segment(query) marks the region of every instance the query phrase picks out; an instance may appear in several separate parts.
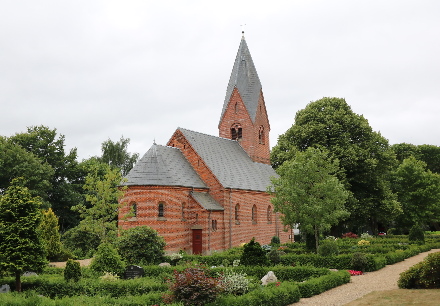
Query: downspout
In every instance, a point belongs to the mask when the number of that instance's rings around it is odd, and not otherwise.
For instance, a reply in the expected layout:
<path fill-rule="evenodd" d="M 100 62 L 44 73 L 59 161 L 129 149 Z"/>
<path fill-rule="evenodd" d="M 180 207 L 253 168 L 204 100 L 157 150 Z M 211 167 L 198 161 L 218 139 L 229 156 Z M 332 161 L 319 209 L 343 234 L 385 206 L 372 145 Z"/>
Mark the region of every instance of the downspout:
<path fill-rule="evenodd" d="M 232 248 L 232 201 L 231 192 L 231 188 L 229 188 L 229 249 Z"/>
<path fill-rule="evenodd" d="M 211 212 L 213 211 L 209 210 L 208 211 L 208 254 L 211 255 L 211 249 L 210 245 L 211 239 L 211 227 L 212 229 L 211 222 Z"/>

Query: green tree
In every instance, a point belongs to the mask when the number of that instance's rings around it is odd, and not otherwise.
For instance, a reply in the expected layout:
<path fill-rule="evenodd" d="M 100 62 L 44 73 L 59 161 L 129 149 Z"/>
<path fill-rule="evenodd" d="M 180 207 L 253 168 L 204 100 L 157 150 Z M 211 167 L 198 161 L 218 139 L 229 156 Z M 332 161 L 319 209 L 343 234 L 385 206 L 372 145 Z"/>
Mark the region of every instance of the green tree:
<path fill-rule="evenodd" d="M 304 152 L 298 152 L 293 159 L 285 162 L 277 169 L 277 173 L 281 176 L 272 179 L 271 191 L 274 196 L 272 199 L 275 209 L 283 214 L 282 218 L 285 225 L 291 225 L 299 223 L 302 232 L 314 235 L 316 242 L 316 249 L 318 249 L 319 241 L 319 235 L 330 230 L 331 226 L 336 224 L 349 216 L 349 212 L 345 208 L 344 204 L 348 198 L 349 194 L 335 175 L 339 169 L 337 160 L 331 161 L 327 153 L 315 148 L 310 147 Z"/>
<path fill-rule="evenodd" d="M 82 194 L 82 187 L 86 174 L 78 167 L 77 156 L 77 149 L 73 148 L 67 154 L 65 151 L 65 135 L 57 135 L 57 130 L 42 126 L 33 126 L 28 128 L 26 133 L 18 133 L 10 138 L 10 141 L 20 146 L 37 157 L 43 164 L 50 165 L 54 171 L 49 180 L 50 186 L 46 193 L 47 199 L 55 213 L 59 218 L 59 222 L 62 232 L 78 224 L 79 220 L 78 214 L 72 212 L 70 208 L 80 202 L 84 201 Z"/>
<path fill-rule="evenodd" d="M 90 241 L 72 242 L 66 241 L 66 246 L 74 244 L 83 243 L 83 247 L 88 247 L 106 242 L 113 242 L 117 236 L 117 217 L 119 205 L 118 200 L 123 194 L 123 189 L 118 187 L 122 180 L 121 174 L 119 169 L 113 168 L 96 160 L 91 160 L 88 164 L 89 173 L 86 178 L 84 188 L 87 203 L 81 203 L 71 208 L 80 213 L 81 220 L 78 226 L 66 232 L 66 237 L 75 238 L 82 237 L 87 239 L 92 238 L 92 243 Z M 86 254 L 90 254 L 91 249 L 81 250 Z M 88 233 L 85 236 L 80 233 Z"/>
<path fill-rule="evenodd" d="M 48 210 L 42 213 L 42 219 L 40 224 L 38 228 L 43 244 L 45 248 L 48 259 L 53 261 L 58 259 L 59 256 L 62 252 L 63 248 L 61 242 L 61 236 L 59 232 L 58 218 L 54 213 L 50 207 Z"/>
<path fill-rule="evenodd" d="M 164 256 L 165 240 L 160 236 L 159 236 L 155 230 L 147 226 L 138 226 L 125 230 L 121 230 L 120 235 L 117 240 L 117 247 L 124 260 L 129 264 L 155 264 L 159 263 L 163 260 Z"/>
<path fill-rule="evenodd" d="M 397 225 L 401 228 L 409 228 L 413 225 L 425 225 L 434 222 L 440 222 L 440 175 L 425 169 L 427 164 L 422 161 L 418 160 L 413 156 L 411 156 L 402 162 L 393 174 L 393 189 L 397 192 L 399 200 L 402 206 L 403 212 L 397 219 Z"/>
<path fill-rule="evenodd" d="M 14 179 L 6 191 L 4 195 L 0 197 L 0 253 L 1 257 L 0 266 L 4 270 L 15 274 L 16 286 L 16 291 L 21 292 L 21 274 L 28 270 L 39 272 L 47 264 L 45 250 L 37 229 L 41 220 L 41 201 L 37 198 L 33 197 L 27 188 L 23 187 L 24 183 L 23 179 Z"/>
<path fill-rule="evenodd" d="M 390 174 L 396 163 L 395 156 L 389 147 L 388 141 L 378 133 L 373 131 L 368 122 L 363 116 L 354 113 L 344 99 L 336 98 L 323 98 L 317 101 L 309 103 L 306 108 L 297 112 L 294 125 L 281 136 L 272 151 L 271 158 L 274 167 L 279 167 L 285 162 L 294 158 L 297 151 L 304 151 L 311 147 L 323 148 L 329 151 L 332 159 L 338 159 L 341 170 L 337 176 L 351 193 L 346 206 L 352 215 L 347 221 L 352 227 L 367 226 L 377 233 L 378 223 L 387 223 L 393 220 L 401 211 L 396 195 L 391 190 L 389 180 Z"/>
<path fill-rule="evenodd" d="M 124 272 L 125 264 L 118 253 L 116 249 L 109 243 L 100 244 L 96 253 L 90 265 L 90 269 L 95 272 L 100 273 L 108 272 L 122 276 L 123 272 Z"/>
<path fill-rule="evenodd" d="M 435 173 L 440 174 L 440 147 L 438 146 L 430 145 L 424 144 L 426 145 L 419 145 L 418 148 L 420 152 L 420 158 L 418 158 L 426 163 L 427 167 L 431 172 Z"/>
<path fill-rule="evenodd" d="M 121 137 L 118 142 L 114 142 L 109 139 L 101 144 L 102 155 L 99 160 L 113 167 L 120 169 L 123 176 L 125 176 L 133 167 L 139 158 L 139 154 L 137 153 L 132 154 L 127 152 L 127 148 L 129 143 L 130 143 L 130 139 L 128 138 Z"/>
<path fill-rule="evenodd" d="M 33 154 L 27 151 L 20 146 L 12 142 L 6 138 L 0 136 L 0 195 L 9 187 L 10 183 L 14 178 L 21 177 L 26 177 L 25 185 L 33 196 L 40 196 L 43 200 L 47 198 L 47 194 L 51 187 L 50 181 L 54 173 L 53 169 L 49 164 L 44 163 Z M 46 207 L 50 204 L 46 203 Z"/>

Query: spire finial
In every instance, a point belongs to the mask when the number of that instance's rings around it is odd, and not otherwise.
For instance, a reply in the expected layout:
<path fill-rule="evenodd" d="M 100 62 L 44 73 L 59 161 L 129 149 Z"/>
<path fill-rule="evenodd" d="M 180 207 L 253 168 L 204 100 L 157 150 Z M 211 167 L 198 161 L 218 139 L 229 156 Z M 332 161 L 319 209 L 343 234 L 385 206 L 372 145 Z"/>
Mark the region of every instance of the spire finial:
<path fill-rule="evenodd" d="M 156 145 L 155 139 L 154 137 L 153 144 L 154 145 Z"/>
<path fill-rule="evenodd" d="M 246 25 L 247 24 L 244 24 L 240 25 L 242 29 L 242 36 L 244 39 L 244 28 Z"/>

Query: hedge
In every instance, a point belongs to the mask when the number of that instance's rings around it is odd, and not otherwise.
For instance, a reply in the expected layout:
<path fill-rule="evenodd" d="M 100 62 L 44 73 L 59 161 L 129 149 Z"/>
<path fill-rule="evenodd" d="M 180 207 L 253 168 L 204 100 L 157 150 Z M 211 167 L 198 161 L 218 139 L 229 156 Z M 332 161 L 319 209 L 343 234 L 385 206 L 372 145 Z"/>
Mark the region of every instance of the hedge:
<path fill-rule="evenodd" d="M 338 271 L 333 273 L 316 278 L 314 278 L 302 283 L 298 283 L 299 290 L 302 298 L 305 298 L 320 294 L 321 293 L 333 288 L 349 282 L 350 280 L 350 275 L 348 271 Z"/>

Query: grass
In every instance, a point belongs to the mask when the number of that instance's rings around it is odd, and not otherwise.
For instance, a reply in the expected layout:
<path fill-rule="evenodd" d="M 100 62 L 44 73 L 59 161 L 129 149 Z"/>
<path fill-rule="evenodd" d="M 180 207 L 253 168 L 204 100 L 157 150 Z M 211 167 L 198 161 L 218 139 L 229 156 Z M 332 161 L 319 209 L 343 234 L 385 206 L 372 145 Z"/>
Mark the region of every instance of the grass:
<path fill-rule="evenodd" d="M 375 305 L 379 306 L 412 305 L 424 305 L 429 306 L 433 305 L 437 306 L 440 305 L 440 289 L 395 289 L 397 290 L 379 291 L 375 291 L 368 294 L 361 298 L 344 305 L 349 306 L 354 306 Z"/>

